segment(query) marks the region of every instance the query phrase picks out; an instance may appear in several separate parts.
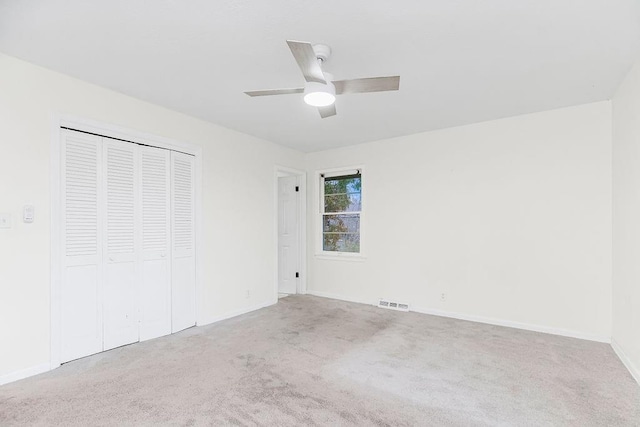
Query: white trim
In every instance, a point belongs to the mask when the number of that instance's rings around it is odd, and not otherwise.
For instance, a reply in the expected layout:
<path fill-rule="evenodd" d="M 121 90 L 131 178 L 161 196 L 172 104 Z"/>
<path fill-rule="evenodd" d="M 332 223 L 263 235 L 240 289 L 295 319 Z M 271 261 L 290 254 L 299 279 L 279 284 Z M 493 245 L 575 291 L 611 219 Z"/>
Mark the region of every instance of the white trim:
<path fill-rule="evenodd" d="M 320 297 L 339 300 L 357 303 L 377 306 L 377 301 L 375 302 L 364 301 L 361 299 L 349 297 L 337 294 L 320 291 L 308 290 L 307 292 L 308 294 Z"/>
<path fill-rule="evenodd" d="M 23 379 L 29 377 L 43 373 L 51 370 L 49 362 L 46 362 L 24 369 L 6 374 L 0 376 L 0 385 L 2 385 Z"/>
<path fill-rule="evenodd" d="M 614 351 L 618 357 L 624 365 L 628 370 L 637 383 L 640 384 L 640 369 L 634 365 L 634 364 L 631 360 L 622 349 L 618 343 L 613 339 L 611 341 L 611 345 Z"/>
<path fill-rule="evenodd" d="M 365 165 L 352 165 L 350 166 L 324 169 L 315 171 L 315 185 L 313 202 L 314 216 L 314 228 L 315 250 L 314 256 L 319 259 L 347 261 L 364 261 L 366 258 L 365 250 L 366 246 L 365 242 L 366 238 L 364 230 L 366 227 L 365 221 L 366 189 L 366 179 L 362 178 L 365 184 L 361 186 L 361 206 L 359 212 L 345 212 L 346 214 L 351 213 L 358 213 L 360 218 L 360 228 L 359 232 L 360 242 L 360 250 L 358 253 L 325 251 L 323 249 L 322 216 L 324 215 L 322 198 L 323 196 L 322 175 L 329 178 L 342 175 L 346 173 L 359 172 L 363 178 L 365 175 Z"/>
<path fill-rule="evenodd" d="M 131 129 L 115 125 L 104 123 L 89 119 L 70 115 L 55 115 L 54 119 L 58 127 L 68 127 L 74 129 L 97 134 L 103 136 L 121 139 L 136 143 L 151 145 L 155 147 L 178 151 L 192 155 L 197 156 L 202 154 L 202 147 L 194 144 L 176 140 Z"/>
<path fill-rule="evenodd" d="M 326 175 L 330 177 L 343 175 L 346 172 L 355 172 L 359 170 L 362 172 L 364 165 L 349 165 L 347 166 L 341 167 L 325 168 L 321 170 L 316 171 L 318 176 L 321 173 Z"/>
<path fill-rule="evenodd" d="M 202 244 L 201 240 L 203 219 L 202 204 L 202 146 L 142 132 L 77 116 L 53 114 L 51 125 L 50 159 L 51 171 L 50 177 L 51 187 L 51 228 L 50 232 L 51 268 L 50 306 L 51 320 L 50 362 L 47 368 L 54 369 L 61 365 L 60 344 L 61 311 L 60 306 L 60 278 L 61 252 L 60 219 L 61 199 L 60 128 L 65 127 L 109 137 L 117 138 L 133 142 L 193 155 L 195 164 L 195 226 L 196 298 L 196 325 L 201 324 L 198 320 L 200 312 L 198 307 L 204 293 L 204 285 L 202 279 Z"/>
<path fill-rule="evenodd" d="M 325 178 L 329 178 L 342 176 L 346 174 L 356 174 L 361 173 L 361 171 L 359 167 L 356 167 L 352 168 L 336 168 L 328 169 L 321 171 Z"/>
<path fill-rule="evenodd" d="M 235 317 L 264 308 L 274 305 L 277 301 L 275 302 L 270 300 L 260 304 L 245 308 L 228 312 L 218 316 L 213 317 L 198 325 L 199 326 L 204 326 Z"/>
<path fill-rule="evenodd" d="M 425 308 L 415 307 L 411 306 L 411 311 L 419 313 L 468 321 L 506 327 L 537 332 L 580 339 L 591 341 L 606 343 L 611 343 L 611 337 L 570 330 L 507 320 L 447 311 Z"/>
<path fill-rule="evenodd" d="M 54 369 L 60 366 L 61 362 L 60 351 L 60 330 L 61 326 L 60 291 L 61 241 L 60 231 L 61 217 L 61 172 L 60 117 L 53 115 L 51 122 L 50 163 L 50 178 L 51 192 L 50 201 L 51 205 L 50 216 L 50 270 L 51 274 L 50 281 L 50 348 L 50 369 Z"/>
<path fill-rule="evenodd" d="M 358 262 L 362 262 L 366 261 L 367 257 L 363 255 L 350 253 L 344 253 L 340 252 L 333 254 L 329 254 L 325 252 L 321 254 L 315 254 L 314 257 L 318 260 L 337 261 L 335 260 L 343 261 Z"/>
<path fill-rule="evenodd" d="M 611 343 L 610 337 L 557 328 L 531 324 L 467 314 L 433 309 L 410 306 L 410 311 L 418 313 L 474 322 L 531 331 L 586 340 L 605 343 Z M 312 290 L 307 292 L 312 295 L 351 302 L 367 304 L 377 306 L 377 302 L 362 301 L 363 300 L 330 293 L 315 291 Z"/>
<path fill-rule="evenodd" d="M 275 246 L 275 252 L 274 285 L 273 304 L 278 301 L 278 219 L 279 215 L 278 200 L 278 178 L 284 176 L 297 176 L 299 189 L 298 224 L 299 228 L 298 232 L 299 240 L 299 258 L 298 263 L 300 270 L 300 277 L 298 281 L 296 291 L 300 294 L 307 294 L 307 206 L 307 187 L 306 183 L 307 179 L 307 175 L 305 171 L 293 168 L 278 165 L 274 165 L 274 225 L 273 230 Z"/>
<path fill-rule="evenodd" d="M 195 228 L 194 232 L 195 240 L 195 270 L 196 292 L 196 302 L 195 307 L 196 313 L 196 326 L 200 324 L 199 319 L 202 314 L 200 310 L 200 305 L 204 300 L 204 295 L 206 295 L 202 271 L 203 261 L 203 247 L 202 243 L 203 229 L 203 213 L 202 190 L 202 175 L 203 171 L 202 162 L 202 148 L 200 147 L 196 150 L 195 159 L 195 205 Z"/>

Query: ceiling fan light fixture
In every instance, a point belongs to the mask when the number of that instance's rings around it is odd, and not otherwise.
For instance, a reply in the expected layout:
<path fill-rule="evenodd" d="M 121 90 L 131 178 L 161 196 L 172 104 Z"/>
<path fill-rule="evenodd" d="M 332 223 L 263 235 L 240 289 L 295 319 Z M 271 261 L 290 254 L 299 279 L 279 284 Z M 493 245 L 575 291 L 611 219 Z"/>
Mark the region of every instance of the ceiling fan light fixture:
<path fill-rule="evenodd" d="M 323 107 L 331 105 L 335 102 L 335 86 L 330 81 L 326 84 L 311 82 L 305 84 L 304 93 L 304 100 L 306 104 L 316 107 Z"/>
<path fill-rule="evenodd" d="M 326 92 L 312 92 L 304 95 L 304 100 L 306 104 L 316 107 L 322 107 L 332 105 L 335 101 L 335 96 L 330 93 Z"/>
<path fill-rule="evenodd" d="M 335 104 L 336 95 L 388 91 L 398 91 L 400 76 L 369 77 L 335 81 L 332 74 L 323 70 L 322 65 L 330 58 L 331 50 L 329 46 L 320 44 L 313 45 L 308 42 L 287 40 L 290 49 L 303 75 L 306 82 L 304 87 L 250 91 L 244 93 L 251 97 L 257 97 L 275 95 L 298 94 L 303 93 L 303 98 L 306 104 L 316 107 L 322 119 L 337 115 Z"/>

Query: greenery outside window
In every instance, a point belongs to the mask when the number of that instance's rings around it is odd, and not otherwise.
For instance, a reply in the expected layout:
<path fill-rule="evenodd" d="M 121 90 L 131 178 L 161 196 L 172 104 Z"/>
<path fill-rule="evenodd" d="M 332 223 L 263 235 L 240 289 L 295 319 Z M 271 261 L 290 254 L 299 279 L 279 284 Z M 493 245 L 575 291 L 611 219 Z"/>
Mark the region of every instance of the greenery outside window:
<path fill-rule="evenodd" d="M 362 176 L 359 170 L 336 175 L 327 176 L 321 173 L 322 215 L 322 251 L 340 253 L 360 253 L 360 224 L 362 204 Z"/>

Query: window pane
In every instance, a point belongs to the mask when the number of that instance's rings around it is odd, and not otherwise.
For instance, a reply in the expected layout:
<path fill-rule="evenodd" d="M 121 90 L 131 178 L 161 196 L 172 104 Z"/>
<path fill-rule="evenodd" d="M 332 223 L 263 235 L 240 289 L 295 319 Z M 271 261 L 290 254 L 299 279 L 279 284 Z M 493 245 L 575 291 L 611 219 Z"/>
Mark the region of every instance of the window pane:
<path fill-rule="evenodd" d="M 325 195 L 325 212 L 342 212 L 361 211 L 361 193 L 345 193 L 343 194 L 333 194 Z"/>
<path fill-rule="evenodd" d="M 361 179 L 360 175 L 348 175 L 350 176 L 333 177 L 329 178 L 325 178 L 324 183 L 324 193 L 327 194 L 361 193 Z"/>
<path fill-rule="evenodd" d="M 322 218 L 322 246 L 324 251 L 335 252 L 343 252 L 360 253 L 360 222 L 361 200 L 361 174 L 354 174 L 324 178 L 324 207 Z"/>
<path fill-rule="evenodd" d="M 323 250 L 326 251 L 349 252 L 356 253 L 360 252 L 360 234 L 325 233 L 323 236 Z"/>
<path fill-rule="evenodd" d="M 323 220 L 323 233 L 359 233 L 360 227 L 360 214 L 345 214 L 343 215 L 324 215 Z"/>

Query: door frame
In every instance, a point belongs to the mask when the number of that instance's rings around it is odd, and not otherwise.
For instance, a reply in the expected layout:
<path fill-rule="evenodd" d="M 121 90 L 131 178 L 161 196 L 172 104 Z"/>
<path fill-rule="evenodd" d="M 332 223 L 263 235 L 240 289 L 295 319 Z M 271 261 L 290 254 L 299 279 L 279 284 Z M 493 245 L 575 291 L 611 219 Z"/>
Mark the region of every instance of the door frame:
<path fill-rule="evenodd" d="M 61 276 L 62 254 L 61 247 L 63 240 L 61 234 L 61 214 L 62 180 L 61 157 L 61 126 L 81 131 L 164 149 L 179 151 L 194 156 L 195 166 L 195 226 L 196 298 L 196 326 L 200 323 L 198 306 L 203 294 L 201 277 L 202 259 L 202 242 L 198 236 L 202 236 L 202 147 L 198 145 L 175 140 L 81 117 L 71 115 L 53 114 L 51 122 L 50 153 L 50 183 L 51 187 L 50 214 L 50 261 L 51 265 L 50 290 L 50 358 L 49 369 L 55 369 L 61 365 Z"/>
<path fill-rule="evenodd" d="M 307 193 L 307 176 L 306 171 L 288 167 L 276 165 L 274 169 L 274 255 L 275 264 L 274 281 L 274 294 L 273 301 L 277 304 L 279 289 L 279 238 L 278 234 L 279 216 L 279 197 L 278 178 L 286 176 L 298 176 L 300 190 L 299 193 L 298 216 L 297 220 L 298 224 L 298 260 L 300 272 L 300 277 L 296 286 L 296 292 L 299 294 L 307 294 L 307 277 L 306 270 L 307 262 L 306 255 L 307 251 L 306 244 L 306 237 L 307 225 L 306 227 Z"/>

